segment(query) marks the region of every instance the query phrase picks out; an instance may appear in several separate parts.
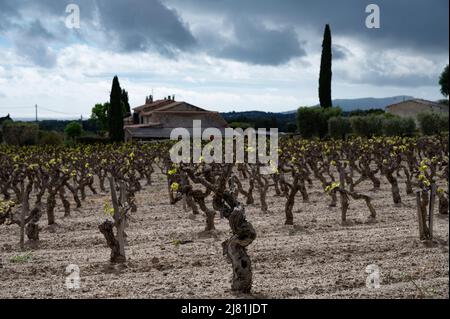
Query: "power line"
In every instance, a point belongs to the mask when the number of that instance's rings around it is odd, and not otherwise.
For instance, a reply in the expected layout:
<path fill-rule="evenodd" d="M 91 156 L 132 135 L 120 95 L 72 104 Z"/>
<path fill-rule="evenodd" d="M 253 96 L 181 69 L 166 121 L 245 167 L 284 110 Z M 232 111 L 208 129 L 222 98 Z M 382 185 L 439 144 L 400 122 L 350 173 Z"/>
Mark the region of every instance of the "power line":
<path fill-rule="evenodd" d="M 70 115 L 75 116 L 73 115 L 79 116 L 79 114 L 72 113 L 68 113 L 59 111 L 56 111 L 51 109 L 45 108 L 41 106 L 39 106 L 39 108 L 50 112 L 66 115 Z"/>
<path fill-rule="evenodd" d="M 75 113 L 70 113 L 59 111 L 45 107 L 39 106 L 41 105 L 37 105 L 35 106 L 30 106 L 26 107 L 24 106 L 19 107 L 11 106 L 7 107 L 3 106 L 0 106 L 0 110 L 6 109 L 7 110 L 11 111 L 11 110 L 34 109 L 38 108 L 44 110 L 48 112 L 60 114 L 65 115 L 74 116 L 78 116 L 81 114 Z"/>

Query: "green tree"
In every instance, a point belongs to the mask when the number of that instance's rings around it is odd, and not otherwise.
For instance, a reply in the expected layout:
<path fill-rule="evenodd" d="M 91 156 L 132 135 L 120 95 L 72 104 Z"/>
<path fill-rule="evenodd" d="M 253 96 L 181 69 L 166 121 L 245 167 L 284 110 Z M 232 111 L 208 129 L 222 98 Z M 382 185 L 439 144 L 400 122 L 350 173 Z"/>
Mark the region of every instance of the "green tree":
<path fill-rule="evenodd" d="M 39 131 L 38 140 L 38 144 L 41 145 L 59 145 L 63 144 L 64 141 L 63 134 L 53 131 L 41 131 L 43 130 Z"/>
<path fill-rule="evenodd" d="M 22 146 L 27 145 L 35 145 L 38 141 L 39 127 L 36 123 L 18 122 L 7 121 L 2 124 L 3 139 L 6 144 L 13 145 L 18 145 Z"/>
<path fill-rule="evenodd" d="M 73 140 L 75 140 L 75 138 L 81 136 L 82 130 L 82 129 L 81 125 L 77 122 L 70 122 L 66 127 L 64 131 L 67 136 Z"/>
<path fill-rule="evenodd" d="M 363 116 L 354 116 L 350 118 L 351 125 L 353 134 L 364 137 L 382 136 L 382 125 L 383 121 L 386 117 L 382 115 L 371 115 Z"/>
<path fill-rule="evenodd" d="M 327 24 L 325 28 L 322 47 L 322 51 L 320 71 L 319 84 L 319 94 L 320 106 L 325 108 L 332 107 L 331 87 L 332 77 L 332 42 L 330 26 Z"/>
<path fill-rule="evenodd" d="M 422 134 L 427 135 L 433 135 L 448 131 L 449 118 L 447 114 L 441 114 L 433 112 L 423 112 L 419 113 L 417 117 Z"/>
<path fill-rule="evenodd" d="M 131 115 L 131 111 L 130 107 L 129 100 L 128 92 L 124 89 L 122 89 L 121 95 L 121 99 L 123 107 L 123 114 L 128 116 Z"/>
<path fill-rule="evenodd" d="M 326 136 L 328 132 L 328 121 L 331 117 L 342 116 L 342 111 L 339 107 L 333 108 L 309 107 L 300 107 L 297 112 L 297 126 L 300 133 L 304 138 L 310 138 L 316 136 L 322 138 Z"/>
<path fill-rule="evenodd" d="M 109 125 L 108 114 L 110 106 L 110 103 L 106 102 L 108 103 L 101 104 L 97 104 L 92 108 L 91 115 L 91 120 L 93 120 L 101 129 L 102 130 L 108 130 Z"/>
<path fill-rule="evenodd" d="M 116 75 L 113 80 L 111 92 L 110 97 L 110 110 L 108 114 L 109 122 L 109 136 L 112 142 L 120 142 L 124 140 L 123 119 L 124 114 L 123 113 L 122 102 L 121 97 L 122 99 L 122 90 L 120 86 L 119 80 Z"/>
<path fill-rule="evenodd" d="M 332 116 L 328 121 L 328 132 L 330 137 L 337 139 L 345 139 L 347 135 L 351 133 L 352 132 L 351 125 L 349 118 L 340 116 Z"/>
<path fill-rule="evenodd" d="M 289 133 L 295 133 L 297 131 L 297 127 L 296 123 L 292 122 L 290 122 L 286 124 L 286 132 Z"/>
<path fill-rule="evenodd" d="M 383 119 L 382 126 L 382 131 L 385 136 L 414 136 L 416 129 L 416 124 L 413 118 L 402 118 L 395 116 L 395 117 Z"/>
<path fill-rule="evenodd" d="M 449 65 L 447 65 L 444 69 L 440 76 L 439 83 L 441 87 L 441 93 L 446 97 L 450 96 L 449 95 Z"/>

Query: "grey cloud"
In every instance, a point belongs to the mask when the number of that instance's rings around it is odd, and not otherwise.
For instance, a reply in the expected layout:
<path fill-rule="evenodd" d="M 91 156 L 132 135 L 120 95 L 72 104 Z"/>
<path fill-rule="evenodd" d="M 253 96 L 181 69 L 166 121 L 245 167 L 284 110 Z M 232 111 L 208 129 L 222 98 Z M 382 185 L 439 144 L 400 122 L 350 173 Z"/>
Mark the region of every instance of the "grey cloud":
<path fill-rule="evenodd" d="M 368 69 L 362 69 L 357 79 L 349 74 L 344 70 L 338 70 L 333 73 L 335 80 L 339 82 L 343 81 L 349 83 L 355 83 L 373 85 L 381 87 L 391 87 L 414 88 L 428 86 L 437 86 L 438 74 L 432 75 L 422 74 L 418 72 L 414 74 L 396 75 L 384 72 Z"/>
<path fill-rule="evenodd" d="M 18 32 L 15 41 L 16 51 L 21 55 L 27 58 L 34 63 L 39 66 L 47 68 L 55 67 L 57 61 L 57 57 L 48 44 L 49 40 L 53 40 L 54 36 L 45 28 L 39 20 L 36 20 L 29 25 Z"/>
<path fill-rule="evenodd" d="M 333 59 L 336 60 L 342 60 L 346 59 L 352 55 L 351 51 L 345 47 L 341 45 L 337 44 L 333 44 Z"/>
<path fill-rule="evenodd" d="M 188 50 L 195 47 L 196 40 L 185 23 L 181 20 L 176 11 L 169 9 L 157 0 L 140 1 L 136 0 L 125 1 L 117 0 L 74 0 L 69 3 L 79 4 L 82 29 L 78 30 L 72 30 L 72 34 L 80 41 L 87 41 L 101 37 L 107 39 L 101 44 L 104 48 L 114 51 L 120 50 L 125 52 L 154 50 L 164 55 L 173 57 L 179 50 Z M 48 17 L 65 18 L 67 14 L 65 10 L 68 3 L 58 0 L 26 0 L 22 1 L 0 0 L 0 34 L 8 32 L 16 46 L 16 51 L 21 55 L 40 66 L 51 67 L 55 65 L 57 57 L 51 48 L 56 45 L 67 43 L 69 31 L 65 28 L 64 19 L 60 19 L 55 26 L 55 20 L 52 26 L 54 32 L 50 32 L 38 19 L 30 23 L 30 18 L 43 16 Z"/>
<path fill-rule="evenodd" d="M 303 40 L 313 44 L 319 51 L 324 24 L 330 23 L 333 36 L 346 36 L 359 40 L 373 50 L 404 48 L 415 51 L 419 55 L 448 53 L 448 0 L 423 1 L 419 0 L 376 0 L 381 10 L 381 29 L 367 29 L 364 22 L 367 16 L 365 8 L 371 1 L 349 0 L 344 1 L 252 0 L 241 1 L 229 0 L 143 0 L 71 0 L 80 6 L 81 12 L 82 32 L 73 31 L 72 35 L 78 35 L 80 40 L 110 50 L 127 52 L 140 51 L 156 51 L 168 57 L 175 57 L 178 51 L 201 50 L 215 56 L 259 65 L 279 65 L 305 55 Z M 70 41 L 62 20 L 50 30 L 41 25 L 27 32 L 22 30 L 30 20 L 21 16 L 25 11 L 38 17 L 43 16 L 64 17 L 67 3 L 59 0 L 0 0 L 0 34 L 7 32 L 15 37 L 14 41 L 18 46 L 18 52 L 43 66 L 52 66 L 56 60 L 51 47 Z M 211 16 L 232 26 L 234 33 L 234 40 L 221 36 L 221 32 L 206 24 L 197 26 L 194 33 L 185 21 L 196 16 Z M 335 60 L 349 58 L 352 49 L 334 45 Z M 304 27 L 309 29 L 306 38 L 299 39 L 295 30 L 300 32 Z M 106 43 L 96 40 L 106 38 Z M 30 42 L 31 37 L 39 40 Z M 184 20 L 179 16 L 183 13 Z M 60 28 L 57 33 L 54 28 Z"/>
<path fill-rule="evenodd" d="M 55 53 L 50 47 L 51 42 L 55 40 L 55 36 L 48 30 L 44 27 L 39 19 L 26 21 L 21 11 L 25 9 L 30 9 L 31 1 L 20 1 L 0 0 L 0 32 L 6 32 L 10 36 L 17 54 L 25 58 L 36 65 L 47 68 L 50 68 L 56 65 L 57 57 Z"/>
<path fill-rule="evenodd" d="M 27 42 L 19 41 L 17 46 L 17 50 L 20 51 L 21 55 L 27 58 L 35 64 L 39 66 L 47 68 L 51 68 L 55 66 L 57 61 L 57 57 L 56 53 L 49 48 L 45 42 L 39 41 Z"/>
<path fill-rule="evenodd" d="M 126 1 L 114 0 L 98 1 L 98 12 L 100 16 L 100 22 L 105 31 L 112 40 L 118 40 L 119 48 L 125 51 L 135 51 L 152 49 L 166 55 L 171 55 L 178 50 L 187 50 L 192 48 L 196 45 L 196 40 L 190 31 L 188 26 L 181 20 L 176 11 L 169 9 L 156 0 L 143 1 L 135 0 Z"/>
<path fill-rule="evenodd" d="M 395 76 L 384 74 L 367 74 L 361 78 L 360 81 L 362 83 L 374 85 L 382 87 L 384 86 L 407 87 L 411 88 L 412 87 L 433 86 L 437 86 L 437 78 L 435 77 L 418 74 L 413 75 Z"/>
<path fill-rule="evenodd" d="M 53 34 L 43 26 L 40 20 L 36 20 L 33 22 L 24 30 L 26 37 L 32 39 L 52 40 L 55 38 Z"/>
<path fill-rule="evenodd" d="M 230 19 L 239 19 L 244 16 L 253 19 L 268 20 L 301 28 L 306 26 L 315 29 L 319 38 L 323 31 L 323 26 L 327 23 L 331 24 L 333 35 L 351 36 L 367 43 L 372 43 L 374 47 L 381 48 L 387 47 L 404 48 L 411 48 L 420 52 L 437 53 L 448 52 L 449 39 L 448 17 L 449 4 L 448 0 L 434 0 L 430 1 L 416 0 L 391 0 L 363 1 L 357 0 L 335 1 L 323 0 L 309 1 L 287 0 L 278 1 L 270 0 L 249 0 L 245 1 L 223 0 L 219 1 L 199 0 L 164 0 L 175 7 L 200 14 L 212 14 L 224 16 Z M 365 20 L 368 15 L 365 11 L 366 6 L 371 3 L 375 3 L 379 5 L 381 13 L 381 29 L 366 29 Z"/>
<path fill-rule="evenodd" d="M 244 19 L 232 22 L 232 27 L 234 31 L 234 39 L 232 40 L 222 38 L 220 42 L 211 46 L 212 42 L 207 42 L 211 54 L 221 57 L 235 60 L 252 64 L 265 65 L 278 65 L 286 63 L 296 57 L 300 57 L 306 55 L 305 51 L 301 48 L 296 32 L 292 28 L 269 29 L 261 23 Z M 214 37 L 210 33 L 208 37 Z"/>
<path fill-rule="evenodd" d="M 16 1 L 12 0 L 0 0 L 0 32 L 7 30 L 12 27 L 12 24 L 13 20 L 19 17 L 19 14 L 17 10 L 15 5 Z"/>

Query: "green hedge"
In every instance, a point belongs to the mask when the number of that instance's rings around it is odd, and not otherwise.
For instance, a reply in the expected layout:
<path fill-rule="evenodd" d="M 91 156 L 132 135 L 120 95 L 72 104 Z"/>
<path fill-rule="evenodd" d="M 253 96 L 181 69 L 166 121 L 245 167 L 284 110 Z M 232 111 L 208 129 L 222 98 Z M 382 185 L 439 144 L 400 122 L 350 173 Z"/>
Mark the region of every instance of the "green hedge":
<path fill-rule="evenodd" d="M 3 135 L 3 139 L 6 144 L 13 145 L 18 145 L 22 146 L 27 145 L 34 145 L 38 143 L 39 126 L 33 123 L 17 122 L 5 122 L 2 127 Z"/>
<path fill-rule="evenodd" d="M 333 117 L 328 120 L 328 132 L 330 137 L 338 139 L 344 139 L 347 135 L 352 133 L 352 129 L 351 124 L 349 118 L 340 116 L 335 116 L 337 117 Z"/>
<path fill-rule="evenodd" d="M 303 138 L 310 138 L 315 136 L 322 138 L 326 136 L 328 132 L 328 120 L 332 117 L 334 117 L 342 115 L 342 110 L 337 107 L 330 108 L 312 107 L 300 107 L 297 112 L 297 123 L 298 129 Z"/>
<path fill-rule="evenodd" d="M 388 136 L 413 136 L 416 131 L 416 124 L 413 118 L 407 118 L 394 117 L 388 118 L 383 119 L 382 125 L 382 129 L 383 135 Z"/>
<path fill-rule="evenodd" d="M 419 126 L 423 135 L 433 135 L 448 131 L 449 119 L 448 114 L 442 114 L 430 112 L 424 112 L 419 114 L 418 113 L 418 118 Z"/>
<path fill-rule="evenodd" d="M 62 134 L 55 131 L 41 131 L 43 130 L 39 131 L 38 144 L 41 145 L 60 145 L 64 143 L 64 137 Z"/>
<path fill-rule="evenodd" d="M 385 117 L 381 115 L 372 115 L 368 116 L 360 116 L 350 117 L 350 121 L 353 133 L 359 136 L 367 137 L 378 136 L 382 135 L 382 123 Z"/>

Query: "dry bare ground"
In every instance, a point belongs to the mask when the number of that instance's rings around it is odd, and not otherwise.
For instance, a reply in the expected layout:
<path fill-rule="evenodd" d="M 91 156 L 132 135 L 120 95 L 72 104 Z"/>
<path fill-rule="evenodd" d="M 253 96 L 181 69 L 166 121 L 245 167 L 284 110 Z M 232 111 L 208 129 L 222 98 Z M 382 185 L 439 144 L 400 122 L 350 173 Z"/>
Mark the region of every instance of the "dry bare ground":
<path fill-rule="evenodd" d="M 419 241 L 415 204 L 415 198 L 402 193 L 404 204 L 396 208 L 392 202 L 388 183 L 384 182 L 380 191 L 369 191 L 370 184 L 363 185 L 357 189 L 373 197 L 378 216 L 376 222 L 369 222 L 367 208 L 363 202 L 351 201 L 348 215 L 349 225 L 340 225 L 340 208 L 328 208 L 329 201 L 316 181 L 310 190 L 310 204 L 302 203 L 301 198 L 296 199 L 294 229 L 284 226 L 284 199 L 270 194 L 268 201 L 271 213 L 263 215 L 256 204 L 246 208 L 248 220 L 255 226 L 258 237 L 249 248 L 254 274 L 253 295 L 244 297 L 271 298 L 449 298 L 448 217 L 435 215 L 435 243 L 427 245 Z M 122 268 L 108 265 L 110 251 L 97 227 L 104 219 L 103 204 L 110 201 L 109 194 L 89 195 L 81 210 L 74 210 L 71 217 L 63 219 L 62 207 L 58 206 L 58 227 L 53 231 L 47 227 L 44 216 L 40 223 L 42 227 L 40 247 L 27 253 L 18 250 L 19 232 L 16 226 L 0 227 L 0 298 L 237 298 L 230 291 L 231 268 L 222 255 L 221 242 L 228 237 L 229 228 L 226 220 L 216 219 L 216 238 L 199 236 L 204 227 L 204 215 L 198 215 L 196 219 L 188 218 L 189 214 L 183 210 L 182 203 L 171 207 L 168 203 L 166 184 L 159 175 L 154 185 L 146 187 L 137 197 L 138 212 L 133 214 L 127 230 L 129 244 L 126 250 L 128 261 Z M 65 285 L 66 275 L 65 270 L 68 264 L 79 264 L 82 287 L 78 290 L 67 290 Z M 381 270 L 381 288 L 367 289 L 365 268 L 371 264 L 377 264 Z"/>

